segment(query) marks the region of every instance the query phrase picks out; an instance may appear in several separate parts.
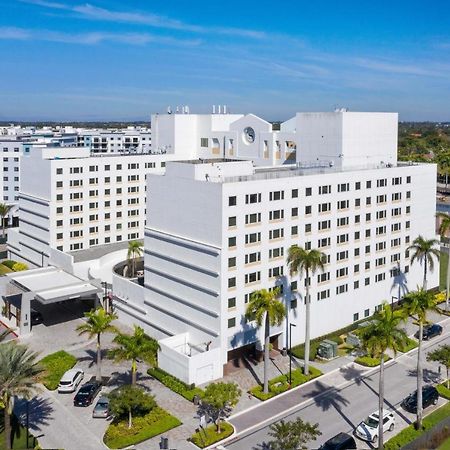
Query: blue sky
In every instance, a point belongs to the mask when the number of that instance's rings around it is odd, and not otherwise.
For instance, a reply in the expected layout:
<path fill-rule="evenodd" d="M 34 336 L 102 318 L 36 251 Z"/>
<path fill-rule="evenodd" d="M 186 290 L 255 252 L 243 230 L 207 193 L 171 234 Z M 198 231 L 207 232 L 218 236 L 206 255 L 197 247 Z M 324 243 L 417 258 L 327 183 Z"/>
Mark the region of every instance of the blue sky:
<path fill-rule="evenodd" d="M 119 1 L 93 0 L 89 2 L 62 0 L 0 0 L 0 120 L 127 120 L 148 119 L 151 113 L 164 112 L 168 105 L 188 104 L 192 112 L 210 112 L 213 104 L 227 104 L 232 112 L 252 112 L 270 120 L 285 120 L 298 111 L 328 111 L 337 106 L 364 111 L 399 111 L 401 120 L 450 120 L 450 2 L 443 0 L 431 2 L 394 0 L 292 1 L 220 1 L 135 0 Z"/>

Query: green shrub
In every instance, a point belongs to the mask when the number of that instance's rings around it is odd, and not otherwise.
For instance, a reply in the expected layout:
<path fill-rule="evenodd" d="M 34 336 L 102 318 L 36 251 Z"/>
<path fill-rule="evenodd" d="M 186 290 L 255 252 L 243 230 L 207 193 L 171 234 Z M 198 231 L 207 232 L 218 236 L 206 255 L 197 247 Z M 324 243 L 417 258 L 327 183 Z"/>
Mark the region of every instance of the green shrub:
<path fill-rule="evenodd" d="M 7 274 L 5 273 L 10 273 L 14 271 L 5 265 L 4 264 L 0 264 L 0 276 L 3 275 Z"/>
<path fill-rule="evenodd" d="M 43 358 L 39 363 L 45 370 L 41 380 L 45 387 L 50 390 L 55 390 L 58 386 L 60 380 L 63 374 L 68 370 L 75 366 L 77 359 L 73 356 L 62 350 L 55 353 L 49 355 Z"/>
<path fill-rule="evenodd" d="M 217 433 L 215 425 L 212 425 L 203 430 L 200 431 L 191 436 L 190 441 L 199 447 L 204 448 L 230 436 L 234 431 L 232 425 L 226 422 L 221 422 L 221 433 L 219 434 Z"/>
<path fill-rule="evenodd" d="M 369 356 L 362 356 L 355 359 L 355 363 L 368 367 L 374 367 L 379 366 L 380 362 L 380 359 Z M 389 361 L 391 358 L 387 355 L 385 355 L 385 362 Z"/>
<path fill-rule="evenodd" d="M 249 392 L 258 399 L 264 401 L 282 393 L 292 388 L 296 387 L 322 375 L 321 371 L 314 367 L 309 368 L 310 373 L 307 377 L 303 373 L 303 369 L 299 368 L 292 371 L 292 385 L 289 387 L 289 373 L 274 378 L 269 381 L 269 391 L 267 394 L 263 392 L 263 387 L 260 385 L 251 388 Z"/>
<path fill-rule="evenodd" d="M 167 431 L 182 424 L 177 418 L 171 415 L 166 411 L 159 407 L 155 407 L 150 413 L 144 416 L 133 418 L 133 427 L 128 429 L 128 419 L 120 420 L 114 420 L 109 426 L 103 438 L 104 443 L 110 448 L 122 448 L 142 442 Z"/>
<path fill-rule="evenodd" d="M 150 368 L 147 373 L 159 381 L 167 387 L 176 393 L 182 396 L 186 399 L 192 402 L 195 395 L 202 397 L 204 393 L 203 389 L 198 388 L 193 385 L 189 385 L 180 380 L 161 369 L 156 367 L 157 368 Z"/>
<path fill-rule="evenodd" d="M 400 449 L 417 438 L 425 432 L 431 429 L 437 424 L 448 417 L 450 414 L 450 403 L 447 403 L 430 414 L 423 419 L 423 430 L 416 430 L 413 423 L 410 425 L 388 441 L 384 446 L 384 450 L 391 450 Z"/>
<path fill-rule="evenodd" d="M 406 343 L 403 347 L 399 349 L 400 352 L 405 353 L 413 349 L 418 347 L 418 343 L 414 339 L 408 338 L 407 342 Z"/>
<path fill-rule="evenodd" d="M 11 260 L 3 260 L 1 264 L 5 265 L 7 267 L 12 270 L 13 270 L 13 265 L 17 263 L 17 261 Z"/>
<path fill-rule="evenodd" d="M 15 271 L 15 272 L 28 270 L 28 266 L 24 263 L 20 262 L 17 262 L 13 265 L 12 270 Z"/>
<path fill-rule="evenodd" d="M 445 382 L 441 384 L 436 386 L 437 389 L 441 397 L 446 398 L 444 399 L 450 400 L 450 389 L 448 389 L 446 385 L 447 383 Z"/>

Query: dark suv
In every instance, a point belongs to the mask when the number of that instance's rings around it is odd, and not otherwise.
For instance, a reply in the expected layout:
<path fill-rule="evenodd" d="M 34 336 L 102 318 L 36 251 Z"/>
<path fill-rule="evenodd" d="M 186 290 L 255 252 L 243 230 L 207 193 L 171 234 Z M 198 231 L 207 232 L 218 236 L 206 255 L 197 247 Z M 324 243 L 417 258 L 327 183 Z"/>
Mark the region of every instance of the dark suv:
<path fill-rule="evenodd" d="M 428 325 L 423 328 L 423 340 L 428 340 L 434 337 L 442 334 L 443 329 L 441 325 L 437 324 L 431 324 L 433 325 Z M 419 332 L 420 331 L 416 332 L 415 336 L 418 340 L 419 336 Z"/>
<path fill-rule="evenodd" d="M 353 437 L 346 433 L 341 432 L 324 443 L 320 448 L 322 450 L 342 450 L 355 449 L 357 448 L 356 443 Z"/>
<path fill-rule="evenodd" d="M 82 386 L 77 393 L 74 398 L 74 406 L 81 406 L 85 407 L 91 405 L 93 401 L 101 389 L 101 384 L 97 381 L 90 381 Z"/>
<path fill-rule="evenodd" d="M 423 409 L 431 405 L 434 405 L 438 404 L 439 394 L 437 390 L 434 386 L 429 385 L 422 387 L 422 403 Z M 412 413 L 417 413 L 417 391 L 415 391 L 402 401 L 402 407 L 406 410 Z"/>

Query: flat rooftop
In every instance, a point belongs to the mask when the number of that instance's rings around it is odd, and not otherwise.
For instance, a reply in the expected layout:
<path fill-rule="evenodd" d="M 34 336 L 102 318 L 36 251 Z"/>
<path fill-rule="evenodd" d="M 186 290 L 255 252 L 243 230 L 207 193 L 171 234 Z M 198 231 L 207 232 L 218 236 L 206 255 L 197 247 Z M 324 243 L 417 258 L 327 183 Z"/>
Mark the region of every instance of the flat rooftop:
<path fill-rule="evenodd" d="M 95 246 L 88 249 L 81 250 L 69 252 L 67 253 L 74 257 L 74 263 L 76 263 L 98 259 L 106 255 L 120 250 L 127 249 L 129 241 L 123 241 L 114 243 Z"/>
<path fill-rule="evenodd" d="M 186 160 L 182 160 L 172 161 L 175 163 L 194 164 L 192 165 L 205 164 L 225 163 L 234 162 L 240 162 L 244 161 L 241 159 L 219 158 L 210 158 L 206 159 L 198 158 L 200 159 Z"/>

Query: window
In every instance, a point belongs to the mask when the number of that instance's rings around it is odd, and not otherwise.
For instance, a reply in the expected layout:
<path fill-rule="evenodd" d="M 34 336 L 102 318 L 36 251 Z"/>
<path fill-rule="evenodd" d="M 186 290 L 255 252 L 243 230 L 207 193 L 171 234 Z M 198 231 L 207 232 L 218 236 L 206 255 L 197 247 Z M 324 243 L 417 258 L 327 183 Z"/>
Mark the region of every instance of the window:
<path fill-rule="evenodd" d="M 354 271 L 355 275 L 357 273 L 359 273 L 360 268 L 359 264 L 355 264 L 354 267 Z"/>
<path fill-rule="evenodd" d="M 309 206 L 305 206 L 305 215 L 308 215 L 312 213 L 312 206 L 308 205 Z"/>
<path fill-rule="evenodd" d="M 322 283 L 326 282 L 330 280 L 330 272 L 326 272 L 319 274 L 317 277 L 317 281 L 318 283 Z"/>
<path fill-rule="evenodd" d="M 411 183 L 411 176 L 407 176 L 406 181 L 407 184 Z"/>
<path fill-rule="evenodd" d="M 338 192 L 345 192 L 349 191 L 349 183 L 340 183 L 342 184 L 338 184 Z"/>
<path fill-rule="evenodd" d="M 321 248 L 326 247 L 331 245 L 331 238 L 329 237 L 321 239 L 318 240 L 318 247 Z"/>
<path fill-rule="evenodd" d="M 376 243 L 376 251 L 382 251 L 386 249 L 386 242 L 384 241 L 382 242 L 380 242 Z"/>
<path fill-rule="evenodd" d="M 297 236 L 298 234 L 298 226 L 292 226 L 291 229 L 291 236 Z"/>
<path fill-rule="evenodd" d="M 270 230 L 269 233 L 269 240 L 276 239 L 278 239 L 284 237 L 284 229 L 282 228 L 278 229 Z"/>
<path fill-rule="evenodd" d="M 321 231 L 330 229 L 331 225 L 331 221 L 329 220 L 323 220 L 325 221 L 320 221 L 318 225 L 318 229 L 321 230 Z"/>
<path fill-rule="evenodd" d="M 360 190 L 361 188 L 361 182 L 356 182 L 355 185 L 355 190 Z"/>
<path fill-rule="evenodd" d="M 200 146 L 203 148 L 207 148 L 209 145 L 208 141 L 210 140 L 207 138 L 200 138 Z"/>
<path fill-rule="evenodd" d="M 291 216 L 294 217 L 298 217 L 298 207 L 294 207 L 296 208 L 292 208 L 291 211 Z"/>
<path fill-rule="evenodd" d="M 312 228 L 311 224 L 305 224 L 305 233 L 310 233 Z"/>
<path fill-rule="evenodd" d="M 307 187 L 305 190 L 305 196 L 311 196 L 312 194 L 312 189 L 311 187 Z"/>
<path fill-rule="evenodd" d="M 331 203 L 323 203 L 318 205 L 318 209 L 320 213 L 329 212 L 331 209 Z"/>
<path fill-rule="evenodd" d="M 261 253 L 259 252 L 253 252 L 255 253 L 246 254 L 245 257 L 245 264 L 249 264 L 256 263 L 261 261 Z"/>
<path fill-rule="evenodd" d="M 365 237 L 368 238 L 371 236 L 371 231 L 370 229 L 366 229 L 365 232 Z"/>
<path fill-rule="evenodd" d="M 62 175 L 63 173 L 63 169 L 61 168 L 57 168 L 56 170 L 56 174 L 58 175 Z"/>
<path fill-rule="evenodd" d="M 360 250 L 359 248 L 355 248 L 354 251 L 354 256 L 357 257 L 360 255 Z"/>
<path fill-rule="evenodd" d="M 355 207 L 360 207 L 361 201 L 362 200 L 358 198 L 356 199 L 355 200 Z"/>
<path fill-rule="evenodd" d="M 283 200 L 284 198 L 284 191 L 275 191 L 269 193 L 269 199 L 270 201 L 274 201 Z"/>
<path fill-rule="evenodd" d="M 380 273 L 375 276 L 375 282 L 379 282 L 385 280 L 385 273 Z"/>
<path fill-rule="evenodd" d="M 370 189 L 371 187 L 371 181 L 369 180 L 370 181 L 366 181 L 366 189 Z"/>
<path fill-rule="evenodd" d="M 336 278 L 340 278 L 348 275 L 348 269 L 346 266 L 345 268 L 341 268 L 336 270 Z"/>
<path fill-rule="evenodd" d="M 260 281 L 261 277 L 261 272 L 259 271 L 255 272 L 254 272 L 247 274 L 245 274 L 245 284 L 255 283 L 256 282 Z"/>
<path fill-rule="evenodd" d="M 378 220 L 385 219 L 386 217 L 386 210 L 381 210 L 383 211 L 377 211 L 376 215 L 376 219 Z"/>
<path fill-rule="evenodd" d="M 398 185 L 402 184 L 402 178 L 400 177 L 394 177 L 396 178 L 392 178 L 392 185 Z"/>
<path fill-rule="evenodd" d="M 237 226 L 236 225 L 236 216 L 232 216 L 234 217 L 229 217 L 228 220 L 228 226 L 231 227 Z"/>
<path fill-rule="evenodd" d="M 359 320 L 359 313 L 354 313 L 353 317 L 353 321 L 355 322 Z"/>
<path fill-rule="evenodd" d="M 280 267 L 270 268 L 269 271 L 269 278 L 278 277 L 283 275 L 283 266 L 278 266 Z"/>
<path fill-rule="evenodd" d="M 236 237 L 229 237 L 228 240 L 228 247 L 231 248 L 236 246 Z"/>
<path fill-rule="evenodd" d="M 63 186 L 63 181 L 57 181 L 56 183 L 56 187 L 58 188 L 62 188 Z"/>
<path fill-rule="evenodd" d="M 261 213 L 255 213 L 251 214 L 247 214 L 245 217 L 245 223 L 248 224 L 256 224 L 261 222 Z"/>
<path fill-rule="evenodd" d="M 228 328 L 232 328 L 236 326 L 236 318 L 232 317 L 234 318 L 229 318 L 228 321 Z"/>
<path fill-rule="evenodd" d="M 354 234 L 354 240 L 356 241 L 360 239 L 360 231 L 356 231 Z"/>
<path fill-rule="evenodd" d="M 382 194 L 384 195 L 378 195 L 376 200 L 377 202 L 377 204 L 385 203 L 387 201 L 387 197 L 386 194 Z"/>
<path fill-rule="evenodd" d="M 371 197 L 366 197 L 366 206 L 367 206 L 371 205 Z"/>
<path fill-rule="evenodd" d="M 324 185 L 319 187 L 319 195 L 330 194 L 331 192 L 331 185 Z"/>
<path fill-rule="evenodd" d="M 348 242 L 349 238 L 349 236 L 346 232 L 346 234 L 342 234 L 337 236 L 337 242 L 338 244 L 342 244 Z"/>
<path fill-rule="evenodd" d="M 366 213 L 366 222 L 370 222 L 371 220 L 371 213 Z"/>
<path fill-rule="evenodd" d="M 407 191 L 406 194 L 406 199 L 410 199 L 411 197 L 411 191 Z M 15 170 L 17 169 L 16 167 Z"/>
<path fill-rule="evenodd" d="M 258 233 L 254 233 L 246 234 L 245 237 L 245 242 L 246 244 L 250 244 L 257 243 L 261 241 L 261 234 L 259 231 Z"/>
<path fill-rule="evenodd" d="M 330 291 L 329 289 L 325 289 L 327 290 L 319 291 L 317 294 L 317 300 L 319 301 L 330 297 Z"/>
<path fill-rule="evenodd" d="M 292 189 L 292 198 L 298 198 L 298 189 Z"/>
<path fill-rule="evenodd" d="M 337 218 L 337 226 L 340 227 L 345 226 L 349 224 L 349 218 L 347 217 Z"/>
<path fill-rule="evenodd" d="M 228 258 L 228 268 L 232 268 L 236 267 L 236 257 L 230 257 L 232 258 Z"/>
<path fill-rule="evenodd" d="M 237 197 L 235 196 L 230 196 L 229 199 L 229 206 L 236 206 L 237 202 Z"/>
<path fill-rule="evenodd" d="M 337 206 L 338 210 L 345 209 L 349 208 L 349 200 L 342 200 L 337 202 Z"/>
<path fill-rule="evenodd" d="M 386 226 L 380 226 L 376 228 L 376 234 L 377 236 L 386 234 Z"/>
<path fill-rule="evenodd" d="M 336 256 L 337 261 L 339 261 L 348 259 L 348 250 L 346 250 L 344 251 L 338 252 Z"/>
<path fill-rule="evenodd" d="M 284 218 L 284 210 L 275 210 L 269 212 L 269 220 L 279 220 Z"/>
<path fill-rule="evenodd" d="M 236 277 L 233 277 L 228 279 L 228 288 L 234 288 L 236 285 Z"/>
<path fill-rule="evenodd" d="M 383 187 L 387 186 L 387 179 L 378 179 L 377 182 L 377 187 Z"/>
<path fill-rule="evenodd" d="M 348 284 L 342 284 L 344 285 L 337 286 L 336 289 L 336 295 L 338 295 L 344 293 L 348 291 Z"/>
<path fill-rule="evenodd" d="M 284 248 L 282 247 L 277 248 L 269 249 L 269 259 L 271 259 L 281 257 L 284 255 Z"/>
<path fill-rule="evenodd" d="M 401 199 L 401 193 L 393 193 L 392 196 L 392 201 L 400 201 Z"/>
<path fill-rule="evenodd" d="M 366 245 L 365 248 L 365 254 L 369 254 L 370 252 L 370 245 Z"/>
<path fill-rule="evenodd" d="M 357 281 L 354 281 L 354 289 L 359 289 L 359 280 L 355 280 Z"/>
<path fill-rule="evenodd" d="M 355 224 L 356 224 L 360 223 L 360 215 L 355 215 Z"/>
<path fill-rule="evenodd" d="M 247 194 L 246 197 L 246 204 L 251 204 L 261 202 L 261 195 L 260 193 L 254 194 Z"/>
<path fill-rule="evenodd" d="M 228 298 L 228 309 L 235 308 L 236 306 L 236 297 L 231 297 L 233 298 Z"/>
<path fill-rule="evenodd" d="M 365 309 L 364 313 L 364 317 L 369 317 L 370 313 L 370 310 L 369 309 Z"/>

